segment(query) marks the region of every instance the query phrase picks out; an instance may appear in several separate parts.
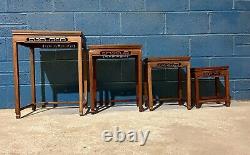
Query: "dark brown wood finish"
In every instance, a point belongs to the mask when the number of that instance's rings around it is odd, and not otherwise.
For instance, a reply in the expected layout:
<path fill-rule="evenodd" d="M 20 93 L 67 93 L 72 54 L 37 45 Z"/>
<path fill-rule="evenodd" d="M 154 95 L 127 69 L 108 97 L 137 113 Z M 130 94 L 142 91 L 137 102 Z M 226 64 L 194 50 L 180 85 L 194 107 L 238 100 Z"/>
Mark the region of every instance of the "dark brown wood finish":
<path fill-rule="evenodd" d="M 195 92 L 194 92 L 196 107 L 199 108 L 201 107 L 203 103 L 214 102 L 218 103 L 225 102 L 225 104 L 228 108 L 229 107 L 231 102 L 230 99 L 229 77 L 229 67 L 227 66 L 221 66 L 219 67 L 212 67 L 196 68 L 192 68 L 191 70 L 192 78 L 194 78 L 195 84 Z M 214 78 L 215 80 L 215 96 L 205 97 L 200 96 L 199 89 L 199 79 L 203 79 L 201 78 Z M 225 95 L 223 96 L 221 96 L 219 88 L 219 79 L 220 77 L 224 77 L 225 85 Z"/>
<path fill-rule="evenodd" d="M 82 65 L 82 52 L 83 44 L 82 33 L 79 31 L 56 31 L 24 30 L 12 30 L 13 39 L 12 37 L 13 45 L 13 65 L 14 75 L 15 97 L 15 105 L 16 118 L 21 118 L 21 110 L 31 106 L 32 110 L 36 110 L 36 100 L 35 77 L 35 70 L 34 49 L 37 48 L 78 48 L 78 58 L 79 92 L 79 101 L 76 103 L 79 103 L 79 111 L 80 115 L 83 115 L 83 108 L 87 106 L 87 67 L 87 63 L 86 54 L 84 54 L 84 67 Z M 30 66 L 31 88 L 31 96 L 32 100 L 30 105 L 23 107 L 20 106 L 20 95 L 19 76 L 18 53 L 18 45 L 26 46 L 30 48 Z M 46 102 L 46 104 L 56 104 L 60 102 Z M 66 103 L 70 103 L 75 104 L 75 102 L 63 102 Z M 84 78 L 83 75 L 83 68 L 84 68 Z M 83 80 L 84 82 L 84 90 L 83 89 Z"/>
<path fill-rule="evenodd" d="M 35 81 L 35 63 L 34 52 L 34 48 L 30 48 L 30 77 L 31 83 L 30 81 L 31 85 L 31 95 L 32 103 L 31 101 L 32 106 L 32 110 L 36 110 L 36 96 Z"/>
<path fill-rule="evenodd" d="M 147 96 L 147 100 L 150 112 L 151 111 L 153 110 L 153 101 L 152 82 L 152 69 L 155 68 L 159 69 L 172 68 L 177 68 L 178 70 L 178 93 L 177 91 L 178 97 L 178 101 L 179 105 L 182 105 L 182 85 L 181 68 L 185 67 L 186 69 L 186 81 L 187 85 L 186 90 L 186 96 L 187 108 L 189 111 L 192 107 L 191 106 L 191 84 L 190 65 L 190 57 L 185 56 L 183 57 L 166 57 L 152 58 L 148 58 L 143 61 L 145 62 L 147 69 L 147 74 L 144 86 L 146 86 L 145 90 L 147 90 L 147 93 L 145 93 Z"/>
<path fill-rule="evenodd" d="M 124 59 L 132 57 L 135 58 L 136 64 L 136 71 L 137 75 L 136 76 L 137 80 L 136 87 L 136 98 L 137 106 L 139 106 L 139 112 L 143 111 L 142 102 L 142 51 L 142 46 L 140 45 L 134 45 L 128 44 L 130 45 L 93 45 L 89 46 L 89 69 L 90 89 L 90 95 L 91 101 L 90 99 L 91 105 L 91 113 L 95 113 L 96 111 L 96 87 L 97 89 L 96 80 L 96 63 L 97 59 L 106 59 L 104 58 L 113 59 L 115 58 Z M 112 100 L 114 101 L 109 101 L 112 102 L 116 102 L 116 100 Z M 124 100 L 124 102 L 130 101 L 128 100 Z M 118 101 L 121 102 L 121 100 Z"/>

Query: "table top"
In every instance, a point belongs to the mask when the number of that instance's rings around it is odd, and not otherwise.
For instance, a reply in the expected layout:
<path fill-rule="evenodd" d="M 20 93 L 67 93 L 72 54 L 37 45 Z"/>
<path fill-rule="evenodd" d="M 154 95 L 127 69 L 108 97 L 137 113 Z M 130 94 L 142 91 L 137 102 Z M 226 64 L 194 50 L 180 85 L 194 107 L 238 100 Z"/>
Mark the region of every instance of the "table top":
<path fill-rule="evenodd" d="M 55 31 L 39 30 L 12 30 L 12 35 L 27 35 L 42 36 L 82 36 L 82 32 L 80 31 Z"/>
<path fill-rule="evenodd" d="M 201 71 L 212 71 L 221 70 L 225 70 L 229 69 L 229 66 L 216 66 L 214 67 L 203 67 L 195 68 L 191 68 L 191 71 L 198 71 L 196 72 Z"/>
<path fill-rule="evenodd" d="M 105 44 L 107 45 L 103 44 L 105 45 L 90 45 L 88 46 L 90 50 L 99 49 L 141 49 L 142 47 L 142 45 L 134 44 Z"/>
<path fill-rule="evenodd" d="M 176 57 L 152 57 L 144 59 L 145 62 L 153 62 L 168 61 L 188 61 L 192 58 L 188 56 L 178 56 Z"/>

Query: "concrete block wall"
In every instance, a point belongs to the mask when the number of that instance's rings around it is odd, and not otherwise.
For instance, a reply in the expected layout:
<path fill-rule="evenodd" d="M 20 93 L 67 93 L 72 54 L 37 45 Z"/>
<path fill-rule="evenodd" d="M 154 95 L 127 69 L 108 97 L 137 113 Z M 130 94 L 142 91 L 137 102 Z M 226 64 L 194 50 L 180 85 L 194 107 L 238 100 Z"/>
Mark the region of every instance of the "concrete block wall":
<path fill-rule="evenodd" d="M 242 100 L 250 99 L 250 1 L 248 0 L 69 0 L 1 0 L 0 5 L 0 108 L 10 108 L 14 107 L 12 63 L 11 30 L 16 29 L 73 30 L 80 30 L 86 35 L 86 44 L 129 43 L 136 43 L 143 44 L 143 56 L 192 56 L 192 67 L 203 66 L 230 65 L 230 73 L 231 95 L 233 99 Z M 74 50 L 57 51 L 56 50 L 36 50 L 36 70 L 37 96 L 38 100 L 77 100 L 77 87 L 76 54 Z M 125 61 L 98 61 L 98 84 L 100 85 L 99 96 L 102 96 L 104 91 L 109 90 L 113 90 L 113 94 L 119 96 L 134 96 L 134 75 L 133 62 L 124 60 Z M 30 102 L 29 71 L 28 52 L 26 48 L 20 47 L 20 73 L 22 96 L 22 103 Z M 173 80 L 166 71 L 159 71 L 154 78 L 156 82 L 164 82 Z"/>

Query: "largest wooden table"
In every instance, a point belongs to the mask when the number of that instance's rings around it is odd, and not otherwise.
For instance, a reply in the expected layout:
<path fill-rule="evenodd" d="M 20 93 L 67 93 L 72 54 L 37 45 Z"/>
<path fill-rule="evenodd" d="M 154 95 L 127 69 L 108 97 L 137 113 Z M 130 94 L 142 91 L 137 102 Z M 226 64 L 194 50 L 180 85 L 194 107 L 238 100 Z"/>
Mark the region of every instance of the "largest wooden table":
<path fill-rule="evenodd" d="M 82 52 L 83 44 L 83 37 L 81 31 L 47 31 L 25 30 L 13 30 L 12 32 L 13 38 L 12 42 L 13 46 L 13 66 L 14 72 L 15 106 L 15 111 L 17 119 L 21 117 L 21 110 L 26 109 L 24 108 L 32 107 L 32 110 L 36 110 L 36 99 L 35 76 L 35 66 L 34 49 L 37 48 L 76 48 L 77 46 L 78 52 L 78 63 L 79 95 L 79 101 L 75 102 L 46 102 L 46 104 L 70 103 L 74 104 L 79 103 L 79 111 L 80 115 L 83 115 L 83 108 L 86 107 L 87 101 L 86 103 L 87 97 L 87 69 L 86 52 Z M 31 99 L 32 99 L 31 103 L 24 107 L 20 107 L 20 90 L 19 75 L 18 52 L 18 44 L 30 48 L 30 65 Z M 84 60 L 84 65 L 82 65 L 82 56 Z M 84 68 L 84 77 L 83 74 L 83 66 Z M 82 95 L 84 90 L 84 96 Z M 83 81 L 84 83 L 84 89 L 83 86 Z"/>

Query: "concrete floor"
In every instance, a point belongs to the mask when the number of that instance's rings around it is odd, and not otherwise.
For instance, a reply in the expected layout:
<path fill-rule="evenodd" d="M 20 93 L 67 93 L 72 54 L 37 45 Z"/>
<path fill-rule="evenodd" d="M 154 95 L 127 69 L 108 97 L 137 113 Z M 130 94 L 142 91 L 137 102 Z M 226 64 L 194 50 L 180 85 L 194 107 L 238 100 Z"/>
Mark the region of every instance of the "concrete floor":
<path fill-rule="evenodd" d="M 205 105 L 200 109 L 193 108 L 191 111 L 187 111 L 185 107 L 180 107 L 176 105 L 165 104 L 152 112 L 146 111 L 142 113 L 138 112 L 135 106 L 127 106 L 123 107 L 119 106 L 110 108 L 94 115 L 89 114 L 81 118 L 78 114 L 78 108 L 72 108 L 40 109 L 35 112 L 16 121 L 13 109 L 7 110 L 0 110 L 0 154 L 81 154 L 139 154 L 188 154 L 192 155 L 197 154 L 230 154 L 234 155 L 239 154 L 250 154 L 250 102 L 234 102 L 230 108 L 214 105 Z M 140 146 L 140 142 L 132 142 L 126 141 L 122 143 L 113 141 L 109 142 L 104 142 L 101 135 L 104 130 L 113 131 L 116 125 L 119 129 L 126 133 L 133 128 L 136 131 L 144 131 L 149 130 L 150 132 L 147 142 L 144 146 Z M 32 110 L 26 110 L 22 112 L 23 116 Z"/>

